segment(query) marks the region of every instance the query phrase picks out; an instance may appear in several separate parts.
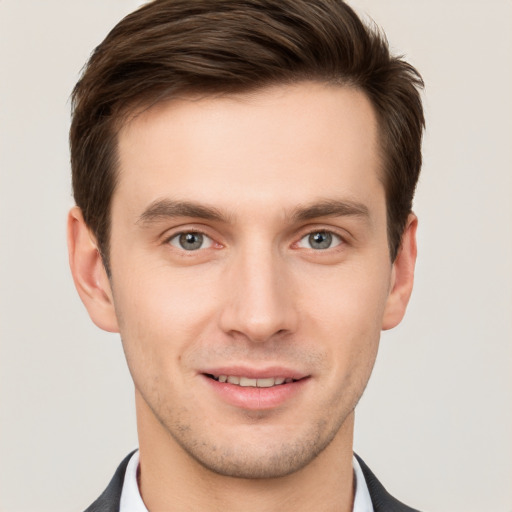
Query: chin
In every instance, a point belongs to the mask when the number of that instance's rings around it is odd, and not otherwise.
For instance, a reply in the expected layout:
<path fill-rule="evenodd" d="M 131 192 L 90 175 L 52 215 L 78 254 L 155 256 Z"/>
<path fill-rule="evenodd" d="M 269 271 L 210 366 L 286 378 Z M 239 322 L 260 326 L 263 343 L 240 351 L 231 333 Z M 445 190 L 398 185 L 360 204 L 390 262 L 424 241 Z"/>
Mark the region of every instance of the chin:
<path fill-rule="evenodd" d="M 297 432 L 295 438 L 291 435 L 284 436 L 280 435 L 274 436 L 269 432 L 264 436 L 244 441 L 241 437 L 219 440 L 205 440 L 192 442 L 185 436 L 177 440 L 183 450 L 194 460 L 204 468 L 216 474 L 228 477 L 247 479 L 267 479 L 284 477 L 299 471 L 310 463 L 330 445 L 339 430 L 338 425 L 334 428 L 322 420 L 316 425 L 310 427 L 309 431 Z"/>
<path fill-rule="evenodd" d="M 246 479 L 268 479 L 284 477 L 300 470 L 311 462 L 325 447 L 321 446 L 312 447 L 302 445 L 281 447 L 279 451 L 274 450 L 272 454 L 264 453 L 254 453 L 254 450 L 246 450 L 239 448 L 239 452 L 235 453 L 235 447 L 224 453 L 211 452 L 205 453 L 189 453 L 202 467 L 216 474 L 228 477 Z"/>

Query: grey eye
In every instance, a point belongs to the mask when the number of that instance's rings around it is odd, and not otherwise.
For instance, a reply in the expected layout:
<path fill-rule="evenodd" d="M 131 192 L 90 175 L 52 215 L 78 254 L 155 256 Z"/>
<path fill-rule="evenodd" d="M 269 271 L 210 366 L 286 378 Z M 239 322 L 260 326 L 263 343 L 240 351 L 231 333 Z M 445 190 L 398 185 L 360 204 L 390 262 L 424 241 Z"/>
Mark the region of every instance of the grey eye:
<path fill-rule="evenodd" d="M 310 233 L 302 238 L 298 243 L 299 247 L 300 247 L 318 250 L 325 250 L 338 245 L 342 242 L 341 238 L 337 235 L 331 232 L 327 231 L 318 231 Z"/>
<path fill-rule="evenodd" d="M 174 247 L 188 251 L 194 251 L 206 248 L 211 247 L 212 241 L 209 237 L 201 233 L 197 232 L 184 232 L 176 235 L 170 239 L 169 243 Z"/>

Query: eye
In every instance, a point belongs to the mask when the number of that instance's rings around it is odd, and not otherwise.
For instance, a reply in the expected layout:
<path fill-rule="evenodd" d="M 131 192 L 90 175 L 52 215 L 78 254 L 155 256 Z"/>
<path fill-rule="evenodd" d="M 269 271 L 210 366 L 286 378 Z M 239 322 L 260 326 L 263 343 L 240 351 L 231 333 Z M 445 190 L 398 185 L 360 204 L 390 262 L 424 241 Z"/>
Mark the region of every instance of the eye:
<path fill-rule="evenodd" d="M 211 238 L 201 233 L 197 232 L 183 232 L 177 234 L 169 239 L 169 243 L 174 247 L 188 251 L 195 251 L 200 249 L 204 249 L 208 248 L 212 246 L 213 242 Z"/>
<path fill-rule="evenodd" d="M 340 245 L 342 241 L 341 237 L 331 232 L 327 231 L 314 231 L 301 238 L 297 245 L 299 247 L 317 250 L 324 250 Z"/>

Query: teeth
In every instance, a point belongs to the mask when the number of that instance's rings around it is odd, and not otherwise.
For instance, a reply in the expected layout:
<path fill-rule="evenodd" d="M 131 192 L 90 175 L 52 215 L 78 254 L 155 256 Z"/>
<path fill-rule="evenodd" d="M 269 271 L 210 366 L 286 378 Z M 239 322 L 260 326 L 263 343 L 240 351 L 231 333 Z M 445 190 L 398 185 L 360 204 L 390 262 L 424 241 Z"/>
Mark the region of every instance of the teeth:
<path fill-rule="evenodd" d="M 256 387 L 257 385 L 257 379 L 253 379 L 244 377 L 240 377 L 240 381 L 239 385 L 243 387 L 247 387 L 251 386 L 252 387 Z"/>
<path fill-rule="evenodd" d="M 267 388 L 286 383 L 290 383 L 295 380 L 291 378 L 283 378 L 279 377 L 273 378 L 258 378 L 260 379 L 253 378 L 233 376 L 221 375 L 219 376 L 213 376 L 214 379 L 222 383 L 228 383 L 241 386 L 242 387 L 256 387 Z"/>
<path fill-rule="evenodd" d="M 275 385 L 276 383 L 276 379 L 272 378 L 264 378 L 260 379 L 257 379 L 257 384 L 256 382 L 257 387 L 271 387 Z"/>

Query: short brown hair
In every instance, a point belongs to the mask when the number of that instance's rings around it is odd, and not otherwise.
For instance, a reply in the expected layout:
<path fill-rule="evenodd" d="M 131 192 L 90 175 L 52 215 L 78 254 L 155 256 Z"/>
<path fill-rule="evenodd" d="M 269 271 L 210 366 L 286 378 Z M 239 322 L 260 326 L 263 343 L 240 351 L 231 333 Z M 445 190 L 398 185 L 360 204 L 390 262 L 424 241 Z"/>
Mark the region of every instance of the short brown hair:
<path fill-rule="evenodd" d="M 82 210 L 85 221 L 96 236 L 105 267 L 109 271 L 109 236 L 111 199 L 116 186 L 117 166 L 117 131 L 129 112 L 184 93 L 236 93 L 272 85 L 311 80 L 354 87 L 364 92 L 372 103 L 378 119 L 380 142 L 383 158 L 383 181 L 386 193 L 388 236 L 391 259 L 396 258 L 412 201 L 421 166 L 421 142 L 424 120 L 419 90 L 424 84 L 418 72 L 400 57 L 391 56 L 384 34 L 375 28 L 365 25 L 343 0 L 156 0 L 145 5 L 123 19 L 94 51 L 72 95 L 73 116 L 70 134 L 73 191 L 76 203 Z"/>

